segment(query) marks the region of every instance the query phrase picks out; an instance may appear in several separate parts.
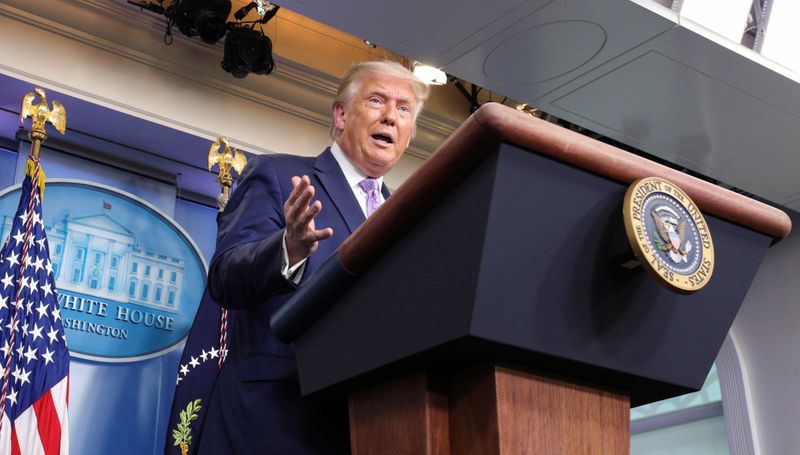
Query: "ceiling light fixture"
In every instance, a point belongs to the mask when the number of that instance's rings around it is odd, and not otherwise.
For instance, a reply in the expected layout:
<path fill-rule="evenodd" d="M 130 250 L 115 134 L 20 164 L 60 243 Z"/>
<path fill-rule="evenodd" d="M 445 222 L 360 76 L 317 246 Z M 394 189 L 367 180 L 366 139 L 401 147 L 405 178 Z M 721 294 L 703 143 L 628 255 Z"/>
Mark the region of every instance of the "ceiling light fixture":
<path fill-rule="evenodd" d="M 230 0 L 181 0 L 173 3 L 166 11 L 167 20 L 175 24 L 184 35 L 191 37 L 197 35 L 204 42 L 208 44 L 214 44 L 224 37 L 226 32 L 226 22 L 232 8 Z"/>
<path fill-rule="evenodd" d="M 232 8 L 231 0 L 174 0 L 165 4 L 165 0 L 128 0 L 128 3 L 149 11 L 166 16 L 167 26 L 164 41 L 167 45 L 171 45 L 173 41 L 171 28 L 174 24 L 187 37 L 199 36 L 201 40 L 209 44 L 214 44 L 225 35 L 227 27 L 226 22 Z"/>
<path fill-rule="evenodd" d="M 220 64 L 223 70 L 230 73 L 236 78 L 244 78 L 250 73 L 265 75 L 270 74 L 274 69 L 275 65 L 272 53 L 272 41 L 264 34 L 263 29 L 256 30 L 254 26 L 265 24 L 276 15 L 280 7 L 265 0 L 253 0 L 234 13 L 235 22 L 226 22 L 232 7 L 231 0 L 174 0 L 165 6 L 165 0 L 127 0 L 130 4 L 165 16 L 167 20 L 167 27 L 164 40 L 167 45 L 173 44 L 171 29 L 174 24 L 186 37 L 198 36 L 206 43 L 213 44 L 226 35 L 223 58 Z M 242 21 L 254 9 L 258 14 L 259 18 L 249 21 Z"/>
<path fill-rule="evenodd" d="M 443 71 L 437 68 L 417 62 L 414 62 L 413 67 L 413 71 L 414 75 L 427 84 L 432 85 L 444 85 L 447 81 L 447 74 Z"/>

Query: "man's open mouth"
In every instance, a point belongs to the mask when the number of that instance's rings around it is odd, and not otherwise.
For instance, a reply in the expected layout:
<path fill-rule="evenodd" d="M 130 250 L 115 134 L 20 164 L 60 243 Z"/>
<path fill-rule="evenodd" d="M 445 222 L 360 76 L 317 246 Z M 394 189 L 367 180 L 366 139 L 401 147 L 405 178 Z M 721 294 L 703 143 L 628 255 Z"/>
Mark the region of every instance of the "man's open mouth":
<path fill-rule="evenodd" d="M 383 142 L 389 144 L 393 144 L 394 142 L 393 138 L 391 136 L 380 134 L 374 134 L 373 133 L 372 138 L 378 141 Z"/>

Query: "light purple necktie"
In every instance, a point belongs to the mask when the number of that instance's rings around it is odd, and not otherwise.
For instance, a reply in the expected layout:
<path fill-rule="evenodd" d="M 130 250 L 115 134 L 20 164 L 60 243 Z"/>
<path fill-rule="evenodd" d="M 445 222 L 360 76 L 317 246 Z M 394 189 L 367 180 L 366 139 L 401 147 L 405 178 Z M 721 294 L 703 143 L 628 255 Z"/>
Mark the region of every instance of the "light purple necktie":
<path fill-rule="evenodd" d="M 364 190 L 367 195 L 366 216 L 369 217 L 381 204 L 381 198 L 378 180 L 373 178 L 366 178 L 359 183 L 359 186 Z"/>

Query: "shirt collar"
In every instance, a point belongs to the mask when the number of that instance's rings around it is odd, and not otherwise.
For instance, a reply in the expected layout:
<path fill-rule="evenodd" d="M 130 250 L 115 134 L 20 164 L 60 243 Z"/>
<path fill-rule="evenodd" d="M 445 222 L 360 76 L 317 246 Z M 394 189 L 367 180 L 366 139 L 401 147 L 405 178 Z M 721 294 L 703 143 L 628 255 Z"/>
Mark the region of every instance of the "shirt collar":
<path fill-rule="evenodd" d="M 354 165 L 341 148 L 338 143 L 334 142 L 333 143 L 330 148 L 333 155 L 340 167 L 350 187 L 356 187 L 361 181 L 367 177 L 358 167 Z M 378 177 L 378 188 L 382 188 L 383 184 L 383 177 Z"/>

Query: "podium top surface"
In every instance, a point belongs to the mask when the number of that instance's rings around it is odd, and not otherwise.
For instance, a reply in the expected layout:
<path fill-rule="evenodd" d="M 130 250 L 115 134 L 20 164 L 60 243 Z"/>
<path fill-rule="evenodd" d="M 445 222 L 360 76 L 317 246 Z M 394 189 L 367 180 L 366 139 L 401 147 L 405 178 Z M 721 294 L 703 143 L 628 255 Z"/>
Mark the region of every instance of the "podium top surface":
<path fill-rule="evenodd" d="M 486 103 L 466 120 L 413 175 L 400 186 L 379 210 L 379 215 L 371 217 L 339 247 L 339 254 L 343 265 L 353 273 L 361 274 L 450 191 L 461 180 L 502 142 L 507 142 L 618 182 L 629 184 L 643 177 L 660 177 L 673 182 L 689 195 L 702 211 L 769 236 L 776 242 L 784 238 L 791 231 L 791 221 L 786 213 L 768 205 L 610 145 L 496 103 Z"/>

